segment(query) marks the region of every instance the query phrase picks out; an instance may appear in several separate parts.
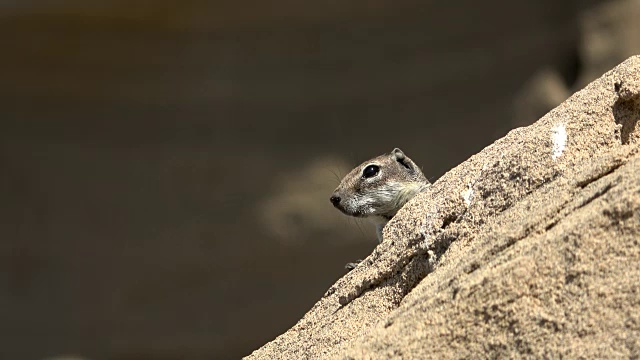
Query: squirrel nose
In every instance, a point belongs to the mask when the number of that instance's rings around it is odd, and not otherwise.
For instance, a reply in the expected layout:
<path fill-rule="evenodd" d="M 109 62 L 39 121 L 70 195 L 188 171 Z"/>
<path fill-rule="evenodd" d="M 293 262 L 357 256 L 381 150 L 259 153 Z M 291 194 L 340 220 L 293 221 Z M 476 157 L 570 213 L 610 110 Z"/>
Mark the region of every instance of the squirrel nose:
<path fill-rule="evenodd" d="M 335 206 L 336 206 L 340 203 L 341 199 L 340 197 L 336 195 L 332 195 L 330 198 L 331 203 Z"/>

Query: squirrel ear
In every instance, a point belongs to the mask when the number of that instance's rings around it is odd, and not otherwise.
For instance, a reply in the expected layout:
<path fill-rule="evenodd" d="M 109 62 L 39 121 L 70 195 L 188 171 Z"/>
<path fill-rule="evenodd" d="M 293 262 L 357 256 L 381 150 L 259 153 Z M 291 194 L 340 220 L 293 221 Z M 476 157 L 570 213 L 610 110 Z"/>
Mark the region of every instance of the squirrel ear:
<path fill-rule="evenodd" d="M 405 158 L 405 156 L 403 152 L 398 148 L 394 148 L 391 153 L 393 158 L 397 161 L 399 162 L 403 162 Z"/>
<path fill-rule="evenodd" d="M 413 170 L 411 162 L 399 148 L 395 148 L 392 152 L 392 158 L 403 166 L 411 172 L 415 171 Z"/>

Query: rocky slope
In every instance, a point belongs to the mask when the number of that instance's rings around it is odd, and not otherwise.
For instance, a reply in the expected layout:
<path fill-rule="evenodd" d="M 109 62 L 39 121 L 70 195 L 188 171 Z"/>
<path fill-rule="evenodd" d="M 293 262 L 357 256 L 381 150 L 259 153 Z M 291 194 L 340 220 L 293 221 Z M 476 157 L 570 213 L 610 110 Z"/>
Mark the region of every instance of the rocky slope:
<path fill-rule="evenodd" d="M 384 230 L 385 239 L 362 264 L 339 280 L 293 328 L 248 356 L 252 359 L 285 358 L 419 358 L 468 357 L 479 352 L 489 357 L 525 356 L 607 358 L 640 356 L 640 165 L 638 120 L 640 116 L 640 58 L 636 55 L 584 88 L 531 126 L 516 129 L 442 176 L 430 189 L 405 206 Z M 455 133 L 445 134 L 455 141 Z"/>

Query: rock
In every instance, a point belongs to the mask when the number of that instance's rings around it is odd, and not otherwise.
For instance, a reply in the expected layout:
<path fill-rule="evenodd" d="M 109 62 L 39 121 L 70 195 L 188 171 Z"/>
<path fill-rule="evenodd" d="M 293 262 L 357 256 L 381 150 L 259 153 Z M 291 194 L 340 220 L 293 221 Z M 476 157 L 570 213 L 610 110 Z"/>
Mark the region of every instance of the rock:
<path fill-rule="evenodd" d="M 512 126 L 521 126 L 530 124 L 566 99 L 570 93 L 584 86 L 598 76 L 629 56 L 640 53 L 640 22 L 636 21 L 640 14 L 640 2 L 635 0 L 616 0 L 612 1 L 598 2 L 583 1 L 577 5 L 580 10 L 577 22 L 580 39 L 577 50 L 576 79 L 566 83 L 558 69 L 546 68 L 539 70 L 527 81 L 516 95 L 513 105 L 513 117 L 511 122 Z"/>
<path fill-rule="evenodd" d="M 384 229 L 384 241 L 355 269 L 337 281 L 304 317 L 290 330 L 251 354 L 249 359 L 294 358 L 468 358 L 480 353 L 487 357 L 634 357 L 640 356 L 640 165 L 638 124 L 640 117 L 640 56 L 634 56 L 586 87 L 529 127 L 516 129 L 442 176 L 432 187 L 409 202 Z"/>
<path fill-rule="evenodd" d="M 633 0 L 615 0 L 611 1 L 600 2 L 592 6 L 586 6 L 579 16 L 578 22 L 581 40 L 578 50 L 582 66 L 582 70 L 577 81 L 577 86 L 583 86 L 627 57 L 636 54 L 640 51 L 640 24 L 637 20 L 640 15 L 640 2 Z"/>
<path fill-rule="evenodd" d="M 551 69 L 544 69 L 539 71 L 523 85 L 523 87 L 516 95 L 514 101 L 513 117 L 511 123 L 515 127 L 530 125 L 541 116 L 561 103 L 569 97 L 571 93 L 560 73 Z"/>

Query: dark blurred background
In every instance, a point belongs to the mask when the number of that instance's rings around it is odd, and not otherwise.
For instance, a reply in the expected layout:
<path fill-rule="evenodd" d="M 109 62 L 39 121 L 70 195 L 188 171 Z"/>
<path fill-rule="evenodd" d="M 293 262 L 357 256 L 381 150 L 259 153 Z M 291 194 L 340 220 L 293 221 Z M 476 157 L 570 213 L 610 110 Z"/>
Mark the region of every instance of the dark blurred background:
<path fill-rule="evenodd" d="M 328 197 L 346 171 L 369 158 L 400 146 L 434 180 L 514 127 L 530 124 L 582 86 L 640 49 L 640 0 L 601 1 L 503 0 L 476 1 L 346 0 L 338 2 L 302 1 L 44 1 L 0 1 L 0 359 L 41 359 L 72 355 L 90 359 L 221 359 L 243 357 L 295 324 L 344 271 L 343 264 L 367 256 L 377 243 L 370 224 L 349 219 L 331 207 Z"/>

